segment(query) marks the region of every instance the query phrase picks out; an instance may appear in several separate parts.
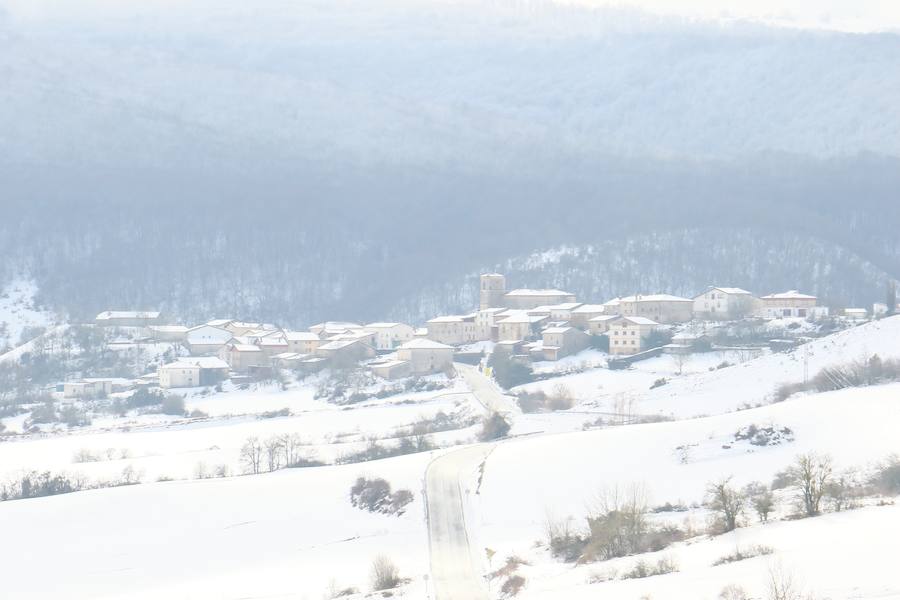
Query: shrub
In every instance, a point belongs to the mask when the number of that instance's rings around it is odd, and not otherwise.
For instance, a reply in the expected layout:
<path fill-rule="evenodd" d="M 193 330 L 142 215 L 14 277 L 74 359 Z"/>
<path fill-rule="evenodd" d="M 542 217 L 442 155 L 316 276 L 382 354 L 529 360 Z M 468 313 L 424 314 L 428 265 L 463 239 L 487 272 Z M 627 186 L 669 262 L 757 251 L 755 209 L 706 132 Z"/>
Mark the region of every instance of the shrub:
<path fill-rule="evenodd" d="M 86 426 L 91 424 L 91 419 L 85 411 L 73 405 L 66 405 L 60 411 L 59 416 L 59 420 L 70 428 L 73 427 Z"/>
<path fill-rule="evenodd" d="M 610 340 L 607 334 L 600 334 L 598 335 L 591 335 L 590 342 L 590 347 L 597 350 L 608 353 L 610 346 Z"/>
<path fill-rule="evenodd" d="M 533 375 L 531 367 L 513 359 L 506 351 L 493 351 L 487 365 L 492 368 L 494 378 L 501 387 L 508 389 L 531 382 L 533 379 Z"/>
<path fill-rule="evenodd" d="M 351 504 L 356 507 L 371 512 L 392 515 L 402 515 L 407 505 L 412 502 L 414 497 L 411 491 L 402 489 L 392 493 L 390 484 L 382 478 L 369 479 L 365 477 L 359 477 L 351 488 L 350 494 Z"/>
<path fill-rule="evenodd" d="M 509 432 L 511 428 L 510 424 L 503 416 L 495 412 L 489 415 L 483 420 L 482 429 L 479 433 L 478 438 L 481 441 L 489 441 L 499 439 L 505 437 Z"/>
<path fill-rule="evenodd" d="M 396 588 L 400 583 L 399 571 L 395 564 L 387 557 L 383 555 L 379 555 L 374 560 L 372 564 L 372 584 L 373 590 L 378 591 L 388 590 Z"/>
<path fill-rule="evenodd" d="M 743 561 L 748 559 L 772 554 L 774 551 L 771 547 L 762 545 L 755 545 L 743 550 L 737 549 L 731 554 L 723 556 L 713 562 L 712 566 L 718 566 L 735 562 Z"/>
<path fill-rule="evenodd" d="M 662 557 L 654 564 L 643 560 L 639 560 L 630 571 L 626 571 L 621 575 L 621 579 L 637 579 L 661 575 L 679 571 L 677 565 L 673 559 L 669 557 Z"/>
<path fill-rule="evenodd" d="M 770 513 L 775 509 L 775 499 L 772 491 L 763 484 L 758 482 L 754 482 L 745 486 L 744 493 L 749 500 L 761 523 L 767 523 Z"/>
<path fill-rule="evenodd" d="M 729 584 L 720 591 L 718 596 L 719 600 L 750 600 L 750 597 L 743 587 L 735 584 Z"/>
<path fill-rule="evenodd" d="M 184 398 L 179 395 L 169 394 L 171 395 L 166 396 L 161 405 L 161 412 L 166 415 L 181 416 L 185 416 L 185 407 Z"/>
<path fill-rule="evenodd" d="M 52 400 L 48 400 L 31 410 L 31 414 L 28 420 L 31 424 L 45 424 L 57 422 L 58 419 L 54 404 Z"/>
<path fill-rule="evenodd" d="M 129 398 L 127 404 L 127 408 L 140 408 L 150 406 L 154 406 L 162 404 L 165 399 L 164 394 L 158 390 L 150 390 L 146 388 L 138 388 Z"/>
<path fill-rule="evenodd" d="M 524 414 L 541 412 L 545 407 L 547 399 L 546 395 L 543 391 L 539 390 L 534 392 L 529 392 L 525 391 L 521 392 L 517 395 L 517 403 Z"/>
<path fill-rule="evenodd" d="M 744 511 L 745 499 L 741 493 L 731 485 L 731 477 L 710 484 L 707 488 L 708 505 L 717 517 L 714 526 L 714 530 L 721 533 L 726 533 L 734 530 L 738 525 L 738 520 Z"/>
<path fill-rule="evenodd" d="M 652 349 L 664 346 L 671 343 L 673 335 L 671 331 L 664 329 L 655 329 L 642 338 L 643 347 L 647 349 Z"/>
<path fill-rule="evenodd" d="M 524 587 L 526 583 L 526 579 L 522 576 L 517 574 L 511 576 L 505 581 L 501 587 L 501 594 L 506 597 L 512 597 L 517 595 Z"/>
<path fill-rule="evenodd" d="M 660 378 L 656 380 L 651 384 L 650 389 L 654 389 L 666 385 L 669 381 L 665 378 Z"/>

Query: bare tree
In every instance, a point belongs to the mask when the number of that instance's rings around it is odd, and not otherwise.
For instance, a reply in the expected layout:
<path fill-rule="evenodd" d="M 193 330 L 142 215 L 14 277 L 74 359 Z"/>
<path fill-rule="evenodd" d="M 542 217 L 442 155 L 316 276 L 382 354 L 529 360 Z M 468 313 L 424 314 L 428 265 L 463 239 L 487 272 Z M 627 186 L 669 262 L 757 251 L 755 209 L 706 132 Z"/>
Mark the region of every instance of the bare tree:
<path fill-rule="evenodd" d="M 281 436 L 275 436 L 266 440 L 264 447 L 266 455 L 268 471 L 272 472 L 281 468 L 283 455 L 283 442 Z"/>
<path fill-rule="evenodd" d="M 832 476 L 833 471 L 831 458 L 826 455 L 820 455 L 813 453 L 807 453 L 797 457 L 795 464 L 792 469 L 799 495 L 805 515 L 810 517 L 819 515 L 821 502 Z"/>
<path fill-rule="evenodd" d="M 240 450 L 240 460 L 244 467 L 244 473 L 257 474 L 261 472 L 262 459 L 263 455 L 263 447 L 257 437 L 249 437 Z"/>
<path fill-rule="evenodd" d="M 289 467 L 297 463 L 301 457 L 300 452 L 303 445 L 303 440 L 301 436 L 295 432 L 291 434 L 284 434 L 279 438 L 283 457 L 283 466 Z"/>
<path fill-rule="evenodd" d="M 399 585 L 400 581 L 398 568 L 389 558 L 384 555 L 379 555 L 374 560 L 372 566 L 372 586 L 374 591 L 379 591 L 393 589 Z"/>
<path fill-rule="evenodd" d="M 648 497 L 645 485 L 635 484 L 625 488 L 614 487 L 603 489 L 596 497 L 587 517 L 590 534 L 590 539 L 586 553 L 599 558 L 608 559 L 643 551 L 649 527 L 647 518 L 648 506 Z"/>
<path fill-rule="evenodd" d="M 767 596 L 767 600 L 800 600 L 802 596 L 801 589 L 792 572 L 785 568 L 779 560 L 769 566 L 766 582 Z"/>
<path fill-rule="evenodd" d="M 691 361 L 692 357 L 688 354 L 682 353 L 680 352 L 672 355 L 676 366 L 677 366 L 677 374 L 682 375 L 685 366 Z"/>
<path fill-rule="evenodd" d="M 707 488 L 709 508 L 716 513 L 723 532 L 730 532 L 737 528 L 738 520 L 744 511 L 745 499 L 741 492 L 731 485 L 732 476 L 730 476 L 722 480 L 709 484 Z"/>
<path fill-rule="evenodd" d="M 775 499 L 774 495 L 769 487 L 759 482 L 754 482 L 746 486 L 744 491 L 745 495 L 749 500 L 760 522 L 764 523 L 768 522 L 769 516 L 775 507 Z"/>

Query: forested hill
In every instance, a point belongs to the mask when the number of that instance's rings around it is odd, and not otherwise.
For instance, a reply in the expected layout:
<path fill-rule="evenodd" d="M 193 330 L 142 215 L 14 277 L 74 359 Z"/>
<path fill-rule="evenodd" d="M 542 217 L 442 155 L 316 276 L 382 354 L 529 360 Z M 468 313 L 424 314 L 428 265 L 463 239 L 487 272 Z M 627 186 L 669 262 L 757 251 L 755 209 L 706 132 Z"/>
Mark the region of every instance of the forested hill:
<path fill-rule="evenodd" d="M 539 0 L 448 1 L 366 0 L 250 3 L 234 0 L 128 3 L 89 1 L 45 4 L 44 10 L 0 10 L 0 277 L 33 276 L 46 305 L 84 319 L 105 308 L 160 308 L 186 321 L 226 315 L 301 326 L 325 318 L 416 320 L 473 303 L 472 277 L 484 269 L 505 269 L 517 285 L 558 284 L 593 299 L 638 291 L 693 293 L 711 283 L 769 290 L 800 286 L 838 304 L 862 305 L 882 298 L 886 278 L 900 276 L 900 167 L 900 36 L 780 29 L 745 23 L 717 25 L 658 18 L 619 9 L 592 10 Z M 550 251 L 561 258 L 536 261 L 531 255 Z"/>
<path fill-rule="evenodd" d="M 281 178 L 222 177 L 212 184 L 173 174 L 109 172 L 93 180 L 65 173 L 6 173 L 6 188 L 28 199 L 6 203 L 15 218 L 0 222 L 4 275 L 25 271 L 37 278 L 44 303 L 84 318 L 109 307 L 158 307 L 189 320 L 228 314 L 301 326 L 325 318 L 373 319 L 391 317 L 418 320 L 441 311 L 468 308 L 477 296 L 471 277 L 484 269 L 505 269 L 517 285 L 560 285 L 593 299 L 637 291 L 691 294 L 711 283 L 746 286 L 760 292 L 800 286 L 837 304 L 858 305 L 882 299 L 886 278 L 900 276 L 900 209 L 895 190 L 900 189 L 900 167 L 893 159 L 865 157 L 819 161 L 785 156 L 771 156 L 735 164 L 607 160 L 547 177 L 524 173 L 516 179 L 440 171 L 375 169 L 328 173 L 309 168 Z M 569 249 L 536 257 L 531 254 L 563 246 Z"/>

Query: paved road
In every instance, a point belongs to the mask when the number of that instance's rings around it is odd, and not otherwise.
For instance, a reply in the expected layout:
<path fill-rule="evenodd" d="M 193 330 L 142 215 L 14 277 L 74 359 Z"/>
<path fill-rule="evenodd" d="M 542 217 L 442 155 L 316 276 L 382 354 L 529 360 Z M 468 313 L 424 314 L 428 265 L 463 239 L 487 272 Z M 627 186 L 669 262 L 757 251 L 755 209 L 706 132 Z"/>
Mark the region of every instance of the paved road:
<path fill-rule="evenodd" d="M 521 413 L 514 399 L 503 394 L 495 383 L 489 378 L 481 373 L 476 367 L 461 363 L 454 363 L 456 370 L 461 374 L 478 401 L 487 409 L 511 417 Z"/>
<path fill-rule="evenodd" d="M 431 462 L 426 473 L 426 490 L 432 578 L 435 600 L 487 600 L 489 596 L 483 579 L 477 566 L 482 549 L 471 546 L 465 516 L 466 495 L 475 491 L 467 486 L 476 484 L 478 468 L 493 448 L 493 444 L 479 444 L 448 453 Z M 513 399 L 503 394 L 496 385 L 473 366 L 457 363 L 456 367 L 477 399 L 487 409 L 513 418 L 519 411 Z"/>
<path fill-rule="evenodd" d="M 431 569 L 434 596 L 435 600 L 488 600 L 489 596 L 475 560 L 479 548 L 471 548 L 465 518 L 464 504 L 466 495 L 475 491 L 467 489 L 467 483 L 473 480 L 480 464 L 491 450 L 492 445 L 484 444 L 463 448 L 444 455 L 431 462 L 426 473 L 426 499 L 427 503 Z"/>

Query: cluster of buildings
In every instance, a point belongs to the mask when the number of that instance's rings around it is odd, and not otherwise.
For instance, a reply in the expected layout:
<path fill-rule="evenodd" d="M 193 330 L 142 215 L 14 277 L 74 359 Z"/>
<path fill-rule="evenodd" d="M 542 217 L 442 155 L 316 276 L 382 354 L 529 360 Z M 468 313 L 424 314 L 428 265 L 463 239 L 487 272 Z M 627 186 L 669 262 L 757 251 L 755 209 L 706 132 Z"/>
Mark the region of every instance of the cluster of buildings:
<path fill-rule="evenodd" d="M 188 355 L 160 367 L 156 376 L 160 387 L 171 388 L 210 385 L 236 374 L 246 375 L 280 367 L 309 373 L 328 366 L 343 367 L 365 364 L 374 374 L 389 379 L 451 370 L 458 347 L 488 341 L 515 354 L 525 354 L 536 360 L 557 360 L 590 347 L 594 336 L 608 336 L 610 355 L 633 355 L 645 351 L 647 338 L 660 326 L 700 319 L 721 321 L 753 316 L 768 318 L 827 316 L 827 309 L 818 305 L 817 297 L 793 291 L 757 297 L 745 290 L 732 287 L 712 287 L 692 299 L 665 294 L 635 295 L 615 298 L 601 304 L 579 302 L 572 293 L 556 289 L 507 289 L 505 276 L 493 272 L 480 277 L 480 301 L 478 309 L 468 314 L 436 316 L 419 329 L 405 323 L 383 322 L 364 324 L 332 321 L 321 323 L 301 332 L 266 324 L 220 319 L 192 327 L 166 324 L 159 312 L 137 311 L 108 311 L 96 316 L 98 325 L 141 328 L 154 341 L 182 344 Z M 86 379 L 84 385 L 86 391 L 92 386 Z"/>

